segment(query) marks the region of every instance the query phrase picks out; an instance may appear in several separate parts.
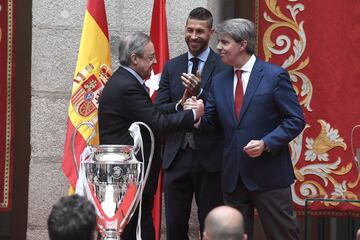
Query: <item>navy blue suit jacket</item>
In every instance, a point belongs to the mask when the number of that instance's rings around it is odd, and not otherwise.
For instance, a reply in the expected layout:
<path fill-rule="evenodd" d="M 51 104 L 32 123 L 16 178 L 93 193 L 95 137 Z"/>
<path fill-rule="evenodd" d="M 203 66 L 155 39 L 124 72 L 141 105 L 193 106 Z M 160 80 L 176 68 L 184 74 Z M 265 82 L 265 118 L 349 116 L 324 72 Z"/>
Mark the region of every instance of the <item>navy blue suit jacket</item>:
<path fill-rule="evenodd" d="M 289 152 L 288 143 L 302 132 L 305 125 L 304 116 L 287 72 L 282 68 L 257 59 L 252 70 L 244 97 L 239 121 L 235 118 L 233 87 L 234 72 L 231 66 L 214 77 L 212 87 L 206 105 L 205 114 L 202 119 L 201 128 L 213 127 L 219 125 L 223 127 L 225 135 L 223 169 L 223 189 L 227 192 L 235 191 L 239 176 L 248 190 L 269 190 L 289 186 L 294 180 L 294 175 L 292 163 Z M 242 149 L 251 139 L 256 140 L 262 139 L 271 152 L 264 151 L 261 156 L 254 158 L 249 157 Z"/>
<path fill-rule="evenodd" d="M 182 97 L 185 89 L 182 83 L 181 74 L 188 71 L 188 54 L 186 53 L 168 61 L 163 70 L 160 82 L 160 86 L 156 96 L 156 104 L 159 110 L 166 113 L 175 112 L 175 105 Z M 223 143 L 223 132 L 221 126 L 215 129 L 201 133 L 195 132 L 194 138 L 196 149 L 195 156 L 200 162 L 205 170 L 211 172 L 221 171 L 221 166 Z M 225 67 L 220 58 L 214 51 L 210 49 L 210 53 L 201 74 L 201 87 L 203 90 L 199 97 L 205 103 L 209 92 L 213 76 L 222 71 Z M 166 169 L 171 165 L 175 157 L 181 146 L 185 131 L 179 129 L 179 131 L 173 132 L 166 135 L 166 142 L 164 151 L 163 168 Z"/>

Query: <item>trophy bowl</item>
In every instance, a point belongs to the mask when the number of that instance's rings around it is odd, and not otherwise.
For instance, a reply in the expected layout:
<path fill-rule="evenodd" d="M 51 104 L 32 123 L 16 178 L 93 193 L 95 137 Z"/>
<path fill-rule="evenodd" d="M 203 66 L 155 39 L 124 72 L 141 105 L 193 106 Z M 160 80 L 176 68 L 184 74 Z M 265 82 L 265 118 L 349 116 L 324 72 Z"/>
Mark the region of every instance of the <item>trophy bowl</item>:
<path fill-rule="evenodd" d="M 134 141 L 134 145 L 97 145 L 93 146 L 87 145 L 96 134 L 94 124 L 85 121 L 77 126 L 72 136 L 72 147 L 74 164 L 75 168 L 78 173 L 78 180 L 76 186 L 76 194 L 84 195 L 94 204 L 97 214 L 97 223 L 98 239 L 111 240 L 119 240 L 123 231 L 136 209 L 140 201 L 145 184 L 149 175 L 152 159 L 154 152 L 154 137 L 151 129 L 145 123 L 139 122 L 133 122 L 129 128 L 130 134 Z M 86 147 L 81 155 L 81 169 L 78 168 L 75 150 L 75 136 L 78 129 L 84 125 L 94 130 L 93 133 L 86 142 Z M 138 161 L 135 156 L 140 149 L 142 157 L 144 160 L 143 144 L 139 125 L 146 127 L 150 134 L 151 140 L 151 148 L 146 171 L 145 166 L 142 161 Z M 141 216 L 141 211 L 137 219 L 140 220 Z"/>
<path fill-rule="evenodd" d="M 135 157 L 133 146 L 125 145 L 99 145 L 93 147 L 88 158 L 81 162 L 84 170 L 89 192 L 88 197 L 92 198 L 98 213 L 98 230 L 103 239 L 120 239 L 121 233 L 133 214 L 140 199 L 139 191 L 141 187 L 143 166 L 142 162 L 138 161 Z"/>

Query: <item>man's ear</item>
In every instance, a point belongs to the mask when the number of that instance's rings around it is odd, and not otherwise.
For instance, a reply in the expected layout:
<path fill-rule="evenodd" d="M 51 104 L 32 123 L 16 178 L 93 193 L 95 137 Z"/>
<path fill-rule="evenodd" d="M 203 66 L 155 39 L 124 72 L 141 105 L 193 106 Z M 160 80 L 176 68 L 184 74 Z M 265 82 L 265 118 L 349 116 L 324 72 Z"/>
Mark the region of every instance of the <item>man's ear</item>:
<path fill-rule="evenodd" d="M 138 59 L 139 59 L 138 55 L 137 55 L 134 53 L 132 53 L 131 56 L 131 61 L 133 65 L 137 65 L 138 63 Z"/>
<path fill-rule="evenodd" d="M 242 50 L 246 49 L 247 45 L 248 44 L 246 40 L 242 40 L 240 43 L 240 46 L 241 50 Z"/>

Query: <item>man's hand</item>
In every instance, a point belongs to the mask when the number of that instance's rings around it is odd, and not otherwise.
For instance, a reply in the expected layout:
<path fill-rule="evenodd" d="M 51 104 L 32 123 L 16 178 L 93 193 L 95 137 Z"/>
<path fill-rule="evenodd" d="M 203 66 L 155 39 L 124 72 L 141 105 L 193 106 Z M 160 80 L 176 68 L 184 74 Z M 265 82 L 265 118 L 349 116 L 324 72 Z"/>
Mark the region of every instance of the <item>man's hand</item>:
<path fill-rule="evenodd" d="M 189 98 L 191 98 L 191 95 L 187 89 L 185 89 L 185 90 L 182 97 L 180 104 L 182 105 L 182 106 L 184 110 L 184 105 L 186 100 Z"/>
<path fill-rule="evenodd" d="M 201 87 L 201 78 L 199 72 L 197 72 L 196 75 L 189 73 L 183 73 L 181 77 L 182 81 L 183 79 L 183 84 L 186 89 L 186 90 L 190 96 L 196 96 L 200 93 Z"/>
<path fill-rule="evenodd" d="M 189 98 L 185 101 L 184 106 L 183 105 L 184 110 L 192 109 L 195 110 L 196 116 L 195 122 L 201 117 L 204 115 L 204 105 L 202 100 L 201 99 L 197 100 L 196 97 L 192 96 L 194 97 Z"/>
<path fill-rule="evenodd" d="M 189 97 L 191 98 L 187 98 L 184 103 L 183 105 L 183 109 L 186 110 L 192 109 L 196 109 L 197 105 L 197 101 L 196 97 Z"/>
<path fill-rule="evenodd" d="M 247 156 L 253 157 L 257 157 L 261 155 L 264 151 L 265 147 L 264 141 L 262 140 L 252 140 L 242 149 L 249 155 Z"/>

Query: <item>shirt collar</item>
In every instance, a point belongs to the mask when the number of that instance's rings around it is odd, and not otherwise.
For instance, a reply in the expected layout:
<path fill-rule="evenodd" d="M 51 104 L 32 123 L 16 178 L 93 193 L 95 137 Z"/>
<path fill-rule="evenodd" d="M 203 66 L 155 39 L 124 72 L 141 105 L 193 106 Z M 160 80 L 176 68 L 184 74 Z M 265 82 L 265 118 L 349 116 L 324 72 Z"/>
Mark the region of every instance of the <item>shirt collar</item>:
<path fill-rule="evenodd" d="M 121 67 L 122 67 L 131 73 L 138 81 L 142 86 L 144 83 L 145 82 L 139 74 L 131 68 L 126 66 L 121 65 Z"/>
<path fill-rule="evenodd" d="M 239 69 L 240 68 L 234 68 L 234 71 L 239 70 L 241 70 L 243 72 L 249 72 L 249 73 L 251 72 L 256 60 L 256 58 L 254 54 L 252 54 L 248 61 Z"/>
<path fill-rule="evenodd" d="M 210 48 L 208 47 L 207 49 L 197 56 L 195 56 L 203 62 L 207 62 L 206 61 L 210 53 Z M 194 57 L 189 51 L 188 54 L 188 60 L 189 60 Z"/>

